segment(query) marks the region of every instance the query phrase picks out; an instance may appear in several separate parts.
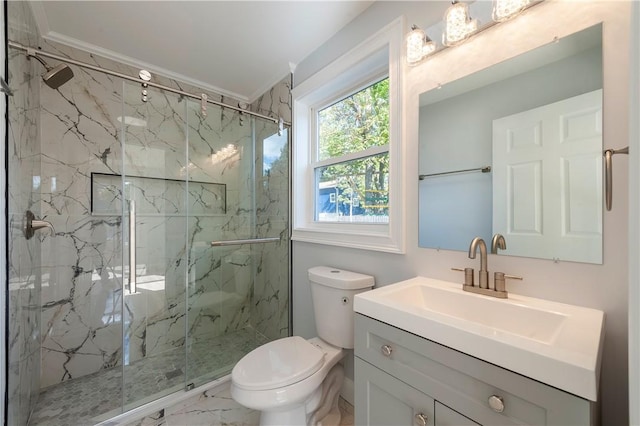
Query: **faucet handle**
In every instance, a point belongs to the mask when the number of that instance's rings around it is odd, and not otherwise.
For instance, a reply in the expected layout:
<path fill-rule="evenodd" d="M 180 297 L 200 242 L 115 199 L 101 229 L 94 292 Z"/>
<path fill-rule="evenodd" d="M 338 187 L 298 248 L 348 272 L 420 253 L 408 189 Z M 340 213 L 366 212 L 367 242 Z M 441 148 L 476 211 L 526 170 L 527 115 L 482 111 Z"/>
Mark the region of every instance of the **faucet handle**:
<path fill-rule="evenodd" d="M 451 270 L 456 271 L 463 272 L 465 273 L 465 277 L 464 286 L 469 286 L 473 287 L 474 285 L 474 269 L 472 268 L 451 268 Z"/>
<path fill-rule="evenodd" d="M 506 274 L 504 274 L 504 278 L 506 279 L 510 279 L 523 280 L 523 277 L 517 276 Z"/>
<path fill-rule="evenodd" d="M 518 276 L 510 275 L 500 272 L 494 272 L 494 290 L 497 292 L 502 292 L 506 293 L 506 285 L 505 283 L 506 279 L 512 279 L 523 280 L 523 277 Z"/>
<path fill-rule="evenodd" d="M 505 250 L 506 250 L 506 242 L 503 235 L 499 234 L 495 234 L 492 238 L 491 247 L 491 253 L 494 254 L 498 254 L 498 249 Z"/>

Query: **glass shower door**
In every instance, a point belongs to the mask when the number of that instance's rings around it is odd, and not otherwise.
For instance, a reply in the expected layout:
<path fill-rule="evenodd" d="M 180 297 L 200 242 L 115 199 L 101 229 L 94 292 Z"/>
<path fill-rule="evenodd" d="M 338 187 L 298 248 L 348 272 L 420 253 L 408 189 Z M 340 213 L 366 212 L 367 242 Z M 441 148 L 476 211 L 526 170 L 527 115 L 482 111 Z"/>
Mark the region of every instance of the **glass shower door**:
<path fill-rule="evenodd" d="M 189 147 L 189 169 L 188 226 L 189 244 L 187 352 L 187 387 L 197 386 L 227 374 L 246 353 L 268 341 L 288 334 L 288 163 L 286 154 L 288 142 L 286 134 L 268 157 L 262 154 L 270 146 L 265 140 L 278 134 L 277 124 L 231 110 L 209 106 L 206 116 L 202 114 L 199 103 L 190 101 L 188 105 Z M 284 180 L 273 179 L 274 185 L 270 186 L 269 169 L 274 165 L 278 168 L 278 160 L 284 172 Z M 273 209 L 284 199 L 283 212 Z M 279 323 L 284 318 L 284 327 Z"/>
<path fill-rule="evenodd" d="M 184 388 L 185 378 L 185 337 L 186 311 L 185 280 L 188 262 L 187 241 L 187 176 L 189 168 L 187 148 L 188 140 L 185 123 L 186 101 L 170 93 L 148 88 L 145 102 L 139 85 L 124 82 L 123 147 L 123 176 L 104 177 L 108 179 L 121 180 L 124 201 L 122 207 L 125 238 L 123 253 L 124 277 L 123 341 L 123 405 L 126 410 Z"/>
<path fill-rule="evenodd" d="M 211 241 L 232 240 L 251 237 L 254 226 L 255 201 L 253 192 L 254 168 L 253 120 L 234 111 L 209 105 L 205 116 L 198 102 L 189 101 L 187 114 L 189 130 L 189 210 L 188 228 L 190 255 L 188 278 L 187 386 L 196 386 L 229 373 L 230 369 L 245 352 L 239 353 L 235 347 L 237 339 L 246 339 L 244 329 L 249 320 L 249 310 L 253 277 L 253 261 L 250 248 L 239 245 L 224 247 L 212 247 Z"/>
<path fill-rule="evenodd" d="M 193 388 L 229 373 L 237 361 L 254 348 L 273 339 L 289 335 L 289 222 L 288 136 L 286 130 L 279 136 L 277 123 L 211 105 L 203 113 L 201 103 L 149 88 L 146 103 L 141 98 L 141 86 L 125 82 L 123 114 L 123 175 L 102 177 L 120 182 L 122 189 L 124 292 L 123 319 L 123 403 L 125 411 L 178 390 Z M 224 243 L 213 247 L 213 241 Z"/>

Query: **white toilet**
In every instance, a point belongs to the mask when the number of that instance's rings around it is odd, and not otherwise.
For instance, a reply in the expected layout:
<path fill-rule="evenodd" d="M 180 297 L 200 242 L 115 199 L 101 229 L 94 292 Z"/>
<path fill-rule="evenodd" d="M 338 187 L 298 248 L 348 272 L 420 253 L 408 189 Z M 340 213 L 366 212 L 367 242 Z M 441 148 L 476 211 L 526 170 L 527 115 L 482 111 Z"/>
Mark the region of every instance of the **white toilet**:
<path fill-rule="evenodd" d="M 344 355 L 343 348 L 350 349 L 354 347 L 354 323 L 353 298 L 356 294 L 371 289 L 374 285 L 374 277 L 328 267 L 321 266 L 309 269 L 308 273 L 318 336 L 308 340 L 295 336 L 284 338 L 270 342 L 250 352 L 237 363 L 232 372 L 231 394 L 234 400 L 246 407 L 261 411 L 260 425 L 339 425 L 340 415 L 337 405 L 343 379 L 343 367 L 338 363 Z"/>

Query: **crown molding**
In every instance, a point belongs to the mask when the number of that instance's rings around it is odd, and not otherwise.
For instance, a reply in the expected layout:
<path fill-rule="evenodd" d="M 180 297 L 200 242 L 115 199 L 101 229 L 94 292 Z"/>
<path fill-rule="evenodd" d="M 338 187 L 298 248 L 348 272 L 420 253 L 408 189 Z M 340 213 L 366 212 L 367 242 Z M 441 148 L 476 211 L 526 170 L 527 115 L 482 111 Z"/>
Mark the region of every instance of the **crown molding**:
<path fill-rule="evenodd" d="M 241 102 L 251 103 L 248 97 L 210 84 L 158 66 L 137 59 L 111 50 L 102 48 L 93 44 L 82 41 L 75 38 L 66 36 L 53 31 L 45 33 L 41 33 L 44 40 L 55 42 L 94 54 L 118 62 L 134 67 L 146 69 L 152 73 L 197 87 L 226 97 L 230 97 Z"/>

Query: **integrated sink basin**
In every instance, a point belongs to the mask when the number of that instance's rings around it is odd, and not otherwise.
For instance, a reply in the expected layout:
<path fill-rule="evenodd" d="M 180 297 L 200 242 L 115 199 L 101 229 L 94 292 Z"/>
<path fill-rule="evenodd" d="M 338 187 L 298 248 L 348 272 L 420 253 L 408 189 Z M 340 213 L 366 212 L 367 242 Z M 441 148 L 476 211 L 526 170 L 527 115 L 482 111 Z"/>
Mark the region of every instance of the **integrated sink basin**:
<path fill-rule="evenodd" d="M 550 344 L 557 335 L 565 322 L 567 315 L 560 312 L 549 311 L 522 304 L 504 303 L 504 300 L 487 297 L 479 297 L 466 293 L 462 293 L 448 287 L 441 287 L 414 283 L 410 285 L 396 286 L 385 294 L 385 299 L 400 306 L 409 306 L 417 310 L 424 310 L 452 317 L 452 318 L 485 326 L 495 330 Z"/>
<path fill-rule="evenodd" d="M 592 401 L 597 401 L 604 321 L 604 313 L 597 310 L 517 295 L 510 293 L 508 299 L 499 299 L 463 291 L 460 284 L 423 277 L 417 277 L 412 279 L 358 294 L 353 301 L 355 311 L 433 341 Z"/>

